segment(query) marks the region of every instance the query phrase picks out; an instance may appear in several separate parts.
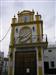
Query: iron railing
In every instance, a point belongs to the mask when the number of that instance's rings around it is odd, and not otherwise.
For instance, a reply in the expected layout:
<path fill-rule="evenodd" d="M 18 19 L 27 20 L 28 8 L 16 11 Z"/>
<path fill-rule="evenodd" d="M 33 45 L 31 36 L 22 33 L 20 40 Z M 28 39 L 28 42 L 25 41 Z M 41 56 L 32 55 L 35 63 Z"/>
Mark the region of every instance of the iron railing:
<path fill-rule="evenodd" d="M 47 35 L 45 34 L 41 34 L 43 35 L 32 35 L 31 38 L 30 38 L 32 43 L 39 42 L 48 42 L 47 37 Z M 17 37 L 14 42 L 15 43 L 17 44 L 18 42 L 20 45 L 20 38 L 24 38 L 22 37 L 26 38 L 28 37 L 23 36 L 21 37 Z M 27 43 L 27 42 L 26 41 L 26 43 Z"/>

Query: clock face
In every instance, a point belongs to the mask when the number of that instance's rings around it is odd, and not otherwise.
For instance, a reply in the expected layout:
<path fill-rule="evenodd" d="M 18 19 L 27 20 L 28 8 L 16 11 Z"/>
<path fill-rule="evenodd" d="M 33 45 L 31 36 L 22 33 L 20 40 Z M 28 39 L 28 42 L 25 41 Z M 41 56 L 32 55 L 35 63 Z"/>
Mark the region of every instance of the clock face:
<path fill-rule="evenodd" d="M 22 27 L 19 32 L 19 40 L 21 43 L 25 43 L 31 40 L 32 30 L 31 31 L 30 27 Z"/>

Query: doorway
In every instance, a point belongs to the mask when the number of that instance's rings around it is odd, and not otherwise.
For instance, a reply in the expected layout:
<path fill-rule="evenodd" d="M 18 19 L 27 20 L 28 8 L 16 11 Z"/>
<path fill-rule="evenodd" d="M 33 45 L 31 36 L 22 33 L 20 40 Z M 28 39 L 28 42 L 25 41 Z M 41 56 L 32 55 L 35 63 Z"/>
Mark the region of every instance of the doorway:
<path fill-rule="evenodd" d="M 36 57 L 36 51 L 16 51 L 15 54 L 15 74 L 13 75 L 37 75 L 37 70 Z"/>

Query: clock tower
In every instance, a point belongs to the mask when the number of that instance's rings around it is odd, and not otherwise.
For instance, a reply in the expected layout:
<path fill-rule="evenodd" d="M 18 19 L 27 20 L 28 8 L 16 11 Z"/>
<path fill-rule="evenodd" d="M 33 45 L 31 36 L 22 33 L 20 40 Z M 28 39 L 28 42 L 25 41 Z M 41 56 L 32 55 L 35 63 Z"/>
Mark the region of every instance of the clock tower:
<path fill-rule="evenodd" d="M 9 75 L 44 75 L 44 71 L 43 67 L 44 69 L 43 58 L 43 51 L 44 53 L 43 48 L 46 48 L 48 44 L 47 40 L 47 36 L 43 34 L 43 21 L 41 19 L 41 14 L 40 16 L 37 12 L 36 16 L 34 10 L 30 11 L 29 10 L 25 10 L 21 12 L 18 12 L 17 16 L 18 14 L 18 20 L 14 15 L 14 18 L 12 18 L 11 31 L 11 39 L 9 49 Z"/>

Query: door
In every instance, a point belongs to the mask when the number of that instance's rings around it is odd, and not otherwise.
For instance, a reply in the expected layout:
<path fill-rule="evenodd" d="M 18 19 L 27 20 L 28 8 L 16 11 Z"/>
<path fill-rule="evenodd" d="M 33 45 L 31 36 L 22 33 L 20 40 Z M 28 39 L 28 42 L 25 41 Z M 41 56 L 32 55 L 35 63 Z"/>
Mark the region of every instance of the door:
<path fill-rule="evenodd" d="M 36 52 L 34 51 L 17 51 L 15 54 L 15 75 L 37 75 L 37 71 L 36 68 L 37 68 L 36 65 L 37 67 L 36 62 Z"/>
<path fill-rule="evenodd" d="M 44 62 L 44 73 L 47 74 L 48 74 L 49 70 L 49 63 L 48 62 Z"/>

